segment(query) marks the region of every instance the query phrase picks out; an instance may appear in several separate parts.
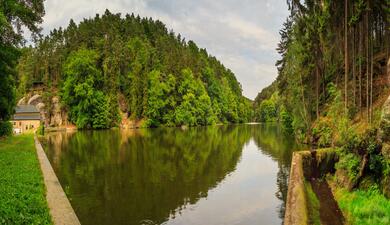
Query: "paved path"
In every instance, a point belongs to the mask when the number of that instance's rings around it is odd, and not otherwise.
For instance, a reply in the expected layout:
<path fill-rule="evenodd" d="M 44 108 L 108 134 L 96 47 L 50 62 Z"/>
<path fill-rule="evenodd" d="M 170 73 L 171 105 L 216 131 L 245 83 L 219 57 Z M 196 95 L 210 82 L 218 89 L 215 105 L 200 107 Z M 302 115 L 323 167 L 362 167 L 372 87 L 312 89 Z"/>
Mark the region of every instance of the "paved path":
<path fill-rule="evenodd" d="M 44 151 L 39 141 L 35 135 L 34 137 L 36 150 L 42 171 L 47 192 L 46 193 L 46 197 L 54 225 L 81 225 L 66 195 L 63 190 L 59 181 Z"/>

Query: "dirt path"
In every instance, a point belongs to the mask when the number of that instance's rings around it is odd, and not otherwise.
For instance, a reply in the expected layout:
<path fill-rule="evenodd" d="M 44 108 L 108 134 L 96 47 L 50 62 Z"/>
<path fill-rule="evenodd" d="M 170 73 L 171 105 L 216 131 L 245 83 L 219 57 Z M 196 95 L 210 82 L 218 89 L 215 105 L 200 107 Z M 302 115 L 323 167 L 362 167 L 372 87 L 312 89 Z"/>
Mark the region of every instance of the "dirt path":
<path fill-rule="evenodd" d="M 340 209 L 338 206 L 337 202 L 335 200 L 330 188 L 328 184 L 325 180 L 316 179 L 312 179 L 311 182 L 312 188 L 318 199 L 320 203 L 320 208 L 319 208 L 321 224 L 324 225 L 343 225 L 344 223 L 344 218 Z"/>

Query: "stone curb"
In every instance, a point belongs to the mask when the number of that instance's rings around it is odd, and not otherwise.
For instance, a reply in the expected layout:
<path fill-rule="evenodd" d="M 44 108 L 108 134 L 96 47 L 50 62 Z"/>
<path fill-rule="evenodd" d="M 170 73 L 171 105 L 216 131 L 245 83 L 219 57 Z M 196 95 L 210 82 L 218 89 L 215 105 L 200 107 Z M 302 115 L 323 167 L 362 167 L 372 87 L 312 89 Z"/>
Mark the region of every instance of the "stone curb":
<path fill-rule="evenodd" d="M 59 181 L 39 141 L 36 135 L 34 136 L 35 145 L 42 173 L 44 178 L 44 182 L 46 187 L 46 197 L 52 219 L 54 225 L 81 225 L 66 195 L 63 190 Z"/>

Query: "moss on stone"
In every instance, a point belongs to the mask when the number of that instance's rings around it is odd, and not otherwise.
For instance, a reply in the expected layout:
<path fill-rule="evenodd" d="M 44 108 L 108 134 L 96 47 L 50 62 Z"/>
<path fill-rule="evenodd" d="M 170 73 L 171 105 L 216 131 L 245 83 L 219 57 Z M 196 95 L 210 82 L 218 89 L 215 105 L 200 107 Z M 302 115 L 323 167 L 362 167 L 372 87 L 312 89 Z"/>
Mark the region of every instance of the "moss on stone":
<path fill-rule="evenodd" d="M 321 225 L 320 218 L 320 211 L 319 213 L 320 204 L 318 199 L 312 188 L 311 184 L 309 182 L 305 181 L 305 190 L 307 198 L 308 218 L 309 224 L 317 225 Z"/>

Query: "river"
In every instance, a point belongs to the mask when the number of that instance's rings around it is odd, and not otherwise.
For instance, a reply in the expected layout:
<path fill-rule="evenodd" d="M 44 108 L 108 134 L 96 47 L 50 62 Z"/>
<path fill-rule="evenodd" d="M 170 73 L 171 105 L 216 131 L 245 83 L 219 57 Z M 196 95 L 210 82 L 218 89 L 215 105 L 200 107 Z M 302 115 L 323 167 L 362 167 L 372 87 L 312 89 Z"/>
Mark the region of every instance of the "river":
<path fill-rule="evenodd" d="M 42 143 L 50 161 L 82 225 L 117 224 L 152 225 L 156 224 L 173 225 L 249 225 L 260 224 L 269 225 L 282 223 L 287 192 L 289 172 L 292 152 L 304 148 L 295 143 L 294 139 L 284 134 L 277 124 L 245 124 L 237 125 L 198 127 L 185 129 L 175 128 L 160 128 L 152 129 L 85 131 L 50 133 L 43 138 Z"/>

